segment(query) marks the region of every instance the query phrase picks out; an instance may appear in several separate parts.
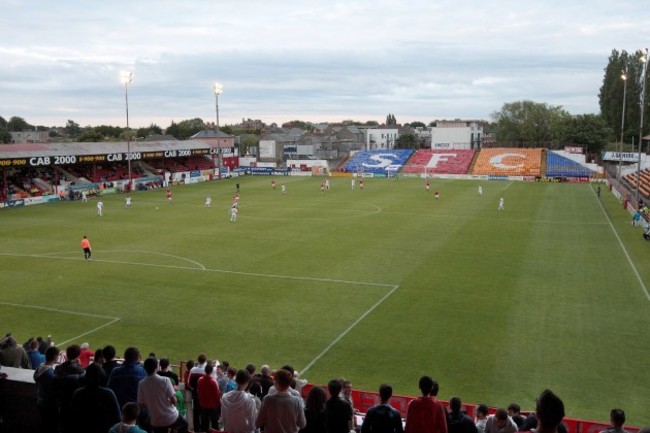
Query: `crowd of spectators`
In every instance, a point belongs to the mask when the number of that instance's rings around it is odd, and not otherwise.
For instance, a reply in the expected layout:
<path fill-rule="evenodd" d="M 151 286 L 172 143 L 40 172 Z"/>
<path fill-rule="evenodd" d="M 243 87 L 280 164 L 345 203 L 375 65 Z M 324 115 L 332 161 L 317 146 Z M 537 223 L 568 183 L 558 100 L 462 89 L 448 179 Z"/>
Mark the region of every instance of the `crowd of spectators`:
<path fill-rule="evenodd" d="M 0 342 L 0 365 L 32 369 L 36 387 L 36 400 L 43 432 L 68 433 L 113 433 L 170 432 L 289 433 L 514 433 L 520 431 L 542 433 L 567 433 L 563 423 L 564 405 L 561 399 L 550 390 L 544 390 L 537 399 L 536 411 L 524 416 L 515 402 L 506 408 L 499 408 L 490 415 L 487 405 L 478 405 L 475 419 L 465 414 L 460 397 L 451 397 L 448 409 L 437 398 L 439 385 L 432 377 L 422 376 L 419 382 L 420 395 L 409 403 L 405 419 L 391 404 L 392 387 L 384 383 L 379 388 L 380 403 L 369 409 L 364 416 L 354 409 L 351 382 L 342 378 L 332 379 L 327 386 L 327 392 L 321 387 L 313 386 L 304 400 L 301 391 L 307 383 L 289 364 L 275 370 L 264 364 L 259 371 L 252 363 L 238 370 L 226 361 L 209 360 L 205 354 L 199 354 L 196 360 L 187 360 L 182 378 L 172 371 L 169 359 L 150 353 L 144 360 L 137 348 L 129 347 L 124 351 L 122 360 L 116 360 L 116 349 L 111 345 L 92 351 L 87 343 L 69 345 L 62 353 L 49 338 L 31 338 L 21 346 L 12 335 L 8 334 Z M 613 409 L 610 415 L 611 427 L 601 433 L 624 433 L 625 413 L 620 409 Z"/>

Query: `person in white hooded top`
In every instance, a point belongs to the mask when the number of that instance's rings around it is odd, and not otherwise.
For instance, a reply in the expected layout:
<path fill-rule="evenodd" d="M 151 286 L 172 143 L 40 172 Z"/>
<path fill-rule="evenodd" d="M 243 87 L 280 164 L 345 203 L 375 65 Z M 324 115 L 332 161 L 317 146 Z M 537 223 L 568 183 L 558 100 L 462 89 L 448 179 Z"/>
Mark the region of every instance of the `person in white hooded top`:
<path fill-rule="evenodd" d="M 231 391 L 222 396 L 221 405 L 221 417 L 222 429 L 230 433 L 251 433 L 256 431 L 255 423 L 258 413 L 258 409 L 255 400 L 252 395 L 246 391 L 251 380 L 250 373 L 246 370 L 242 369 L 236 372 L 235 381 L 237 385 L 236 390 Z"/>

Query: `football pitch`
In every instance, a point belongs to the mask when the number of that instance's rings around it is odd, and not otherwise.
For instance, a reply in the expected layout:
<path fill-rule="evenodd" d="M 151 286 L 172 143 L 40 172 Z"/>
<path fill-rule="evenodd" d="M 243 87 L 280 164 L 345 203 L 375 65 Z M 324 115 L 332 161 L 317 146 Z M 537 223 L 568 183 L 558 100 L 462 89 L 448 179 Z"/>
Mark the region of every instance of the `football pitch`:
<path fill-rule="evenodd" d="M 345 376 L 359 389 L 376 390 L 381 382 L 392 384 L 396 394 L 417 395 L 418 378 L 425 373 L 439 380 L 442 400 L 458 394 L 465 402 L 504 406 L 516 400 L 526 411 L 534 408 L 534 398 L 547 386 L 565 400 L 567 416 L 608 421 L 610 408 L 623 407 L 630 425 L 650 424 L 650 375 L 647 364 L 650 354 L 650 243 L 642 240 L 641 229 L 630 226 L 631 217 L 605 188 L 599 200 L 592 185 L 482 181 L 483 197 L 477 195 L 478 181 L 433 180 L 428 194 L 421 179 L 365 179 L 365 188 L 352 190 L 348 178 L 332 178 L 330 191 L 320 192 L 322 178 L 276 177 L 277 189 L 272 189 L 270 177 L 247 177 L 173 188 L 173 204 L 167 204 L 164 190 L 132 193 L 133 207 L 126 209 L 123 195 L 104 195 L 104 216 L 97 216 L 95 199 L 0 210 L 0 319 L 0 332 L 12 332 L 21 343 L 31 336 L 51 334 L 58 346 L 88 341 L 93 349 L 112 343 L 121 354 L 127 346 L 136 345 L 145 357 L 151 351 L 175 361 L 194 359 L 200 351 L 236 366 L 269 364 L 273 369 L 289 362 L 312 383 L 326 384 L 331 378 Z M 238 221 L 231 224 L 229 211 L 237 182 L 241 187 Z M 93 261 L 84 261 L 79 242 L 86 234 L 93 246 Z M 497 211 L 499 197 L 505 198 L 505 210 Z M 212 196 L 212 207 L 203 207 L 207 195 Z"/>

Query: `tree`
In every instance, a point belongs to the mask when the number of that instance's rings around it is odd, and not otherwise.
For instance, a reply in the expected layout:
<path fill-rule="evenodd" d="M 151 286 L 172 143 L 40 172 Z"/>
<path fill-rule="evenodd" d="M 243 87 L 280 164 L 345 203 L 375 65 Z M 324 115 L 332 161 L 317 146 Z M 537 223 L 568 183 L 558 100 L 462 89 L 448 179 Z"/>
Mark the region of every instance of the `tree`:
<path fill-rule="evenodd" d="M 554 142 L 557 146 L 562 139 L 562 127 L 565 121 L 572 116 L 560 106 L 551 106 L 544 103 L 538 103 L 528 100 L 504 103 L 501 110 L 493 113 L 494 127 L 498 141 L 503 144 L 518 145 L 531 147 L 536 146 L 550 147 Z"/>
<path fill-rule="evenodd" d="M 4 128 L 0 126 L 0 142 L 4 143 L 5 144 L 9 143 L 12 141 L 12 137 L 10 133 Z"/>
<path fill-rule="evenodd" d="M 136 136 L 139 138 L 144 138 L 148 137 L 152 135 L 162 135 L 163 131 L 162 128 L 157 125 L 153 123 L 151 123 L 148 127 L 140 128 L 138 128 L 136 132 Z"/>
<path fill-rule="evenodd" d="M 642 64 L 640 60 L 642 54 L 640 50 L 631 55 L 624 50 L 620 52 L 613 50 L 608 60 L 599 94 L 599 102 L 601 113 L 606 125 L 613 130 L 616 137 L 620 140 L 621 130 L 621 123 L 623 116 L 623 101 L 625 92 L 625 112 L 623 141 L 628 143 L 633 140 L 638 143 L 640 115 L 640 97 L 642 85 Z M 646 97 L 644 103 L 644 113 L 649 113 L 650 99 Z M 622 74 L 626 72 L 626 80 L 622 80 Z M 648 123 L 644 117 L 644 123 Z"/>
<path fill-rule="evenodd" d="M 587 114 L 574 116 L 568 121 L 567 134 L 565 138 L 565 142 L 586 147 L 590 153 L 598 153 L 605 148 L 606 145 L 614 139 L 614 133 L 612 129 L 607 126 L 602 116 L 593 114 Z"/>
<path fill-rule="evenodd" d="M 78 124 L 72 120 L 67 120 L 66 126 L 64 127 L 64 131 L 67 136 L 73 138 L 77 136 L 81 133 L 81 129 L 79 125 L 80 124 Z"/>
<path fill-rule="evenodd" d="M 395 116 L 392 114 L 388 114 L 387 118 L 386 119 L 386 125 L 388 126 L 392 126 L 397 125 L 397 122 Z"/>
<path fill-rule="evenodd" d="M 202 119 L 198 118 L 183 120 L 177 124 L 172 122 L 171 126 L 166 129 L 165 134 L 173 135 L 176 139 L 180 140 L 184 140 L 188 139 L 193 135 L 205 129 L 206 128 L 205 124 Z"/>
<path fill-rule="evenodd" d="M 374 127 L 379 126 L 379 122 L 372 120 L 368 121 L 367 121 L 362 125 Z"/>
<path fill-rule="evenodd" d="M 77 141 L 82 142 L 97 142 L 104 141 L 104 136 L 93 128 L 86 128 L 82 133 L 77 136 Z"/>
<path fill-rule="evenodd" d="M 416 149 L 420 148 L 418 139 L 416 135 L 412 133 L 406 133 L 400 135 L 395 141 L 395 148 L 400 149 Z"/>
<path fill-rule="evenodd" d="M 415 122 L 408 123 L 404 126 L 410 126 L 411 128 L 424 127 L 426 126 L 425 123 L 418 121 L 413 121 Z"/>
<path fill-rule="evenodd" d="M 32 125 L 28 124 L 22 117 L 12 116 L 7 123 L 7 130 L 13 132 L 17 132 L 26 131 L 34 129 Z"/>

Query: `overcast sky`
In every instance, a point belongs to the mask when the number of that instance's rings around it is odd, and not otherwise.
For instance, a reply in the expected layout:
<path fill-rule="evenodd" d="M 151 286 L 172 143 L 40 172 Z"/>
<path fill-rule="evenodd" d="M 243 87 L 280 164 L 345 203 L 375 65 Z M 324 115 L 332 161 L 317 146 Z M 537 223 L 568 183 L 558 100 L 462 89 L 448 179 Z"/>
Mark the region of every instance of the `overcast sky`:
<path fill-rule="evenodd" d="M 130 126 L 139 127 L 155 123 L 164 128 L 173 122 L 198 117 L 209 123 L 216 119 L 213 82 L 221 82 L 224 92 L 219 98 L 220 125 L 238 123 L 243 118 L 260 119 L 267 123 L 297 119 L 310 121 L 375 120 L 381 122 L 392 112 L 400 123 L 441 119 L 487 119 L 505 103 L 525 99 L 562 106 L 573 114 L 599 113 L 598 94 L 609 55 L 614 48 L 631 52 L 650 45 L 650 3 L 642 0 L 485 1 L 457 0 L 362 0 L 352 1 L 296 0 L 140 1 L 0 0 L 0 117 L 18 116 L 35 125 L 63 126 L 69 118 L 82 125 L 126 125 L 124 85 L 120 81 L 120 70 L 131 70 L 135 77 L 128 89 Z"/>

